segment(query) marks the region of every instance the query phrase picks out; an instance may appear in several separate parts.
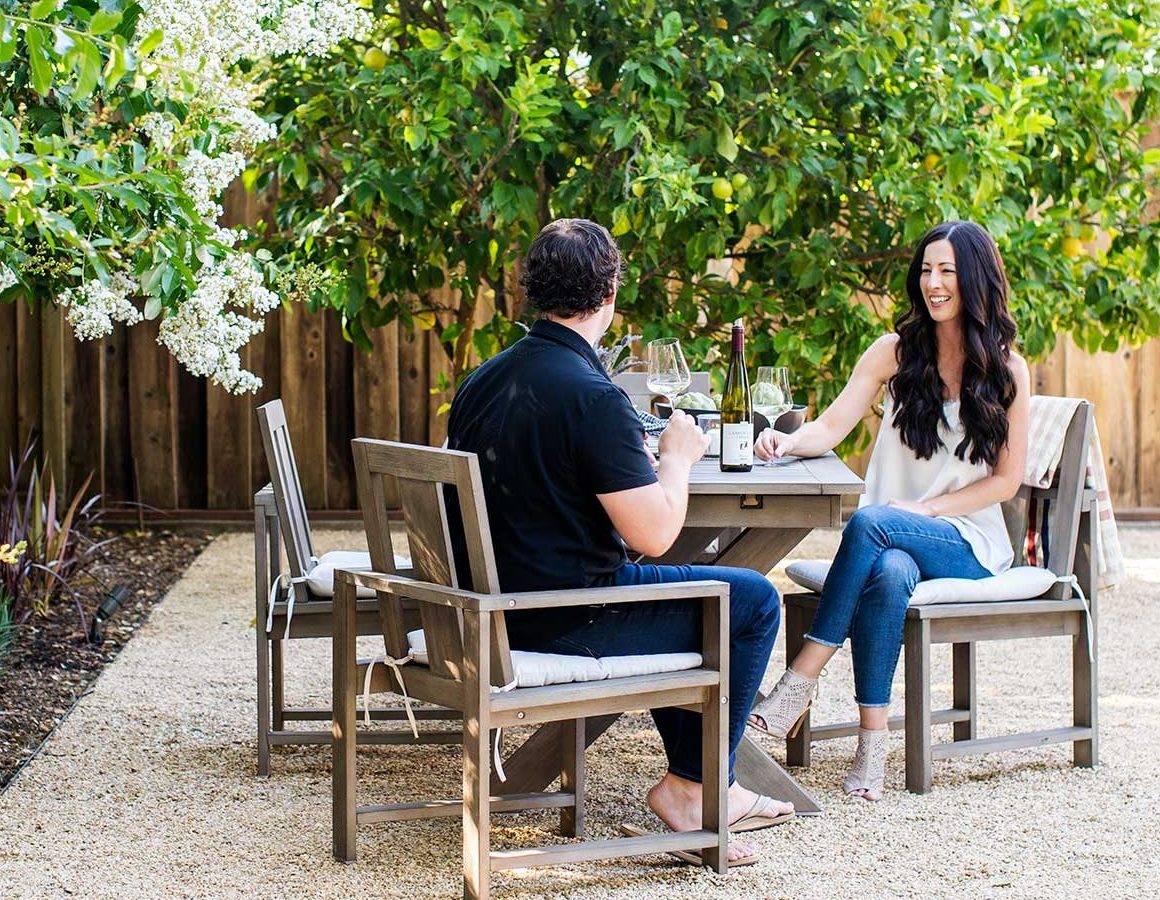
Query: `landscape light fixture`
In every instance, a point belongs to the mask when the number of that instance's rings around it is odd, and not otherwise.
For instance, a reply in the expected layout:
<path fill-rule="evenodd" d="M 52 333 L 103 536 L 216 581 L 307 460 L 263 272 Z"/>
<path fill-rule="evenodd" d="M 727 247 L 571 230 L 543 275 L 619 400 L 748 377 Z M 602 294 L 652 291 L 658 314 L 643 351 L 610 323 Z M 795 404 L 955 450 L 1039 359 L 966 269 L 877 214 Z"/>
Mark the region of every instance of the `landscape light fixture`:
<path fill-rule="evenodd" d="M 89 643 L 100 646 L 104 640 L 104 626 L 106 621 L 112 617 L 121 605 L 125 601 L 133 594 L 130 586 L 125 584 L 118 584 L 105 594 L 90 623 L 89 636 Z"/>

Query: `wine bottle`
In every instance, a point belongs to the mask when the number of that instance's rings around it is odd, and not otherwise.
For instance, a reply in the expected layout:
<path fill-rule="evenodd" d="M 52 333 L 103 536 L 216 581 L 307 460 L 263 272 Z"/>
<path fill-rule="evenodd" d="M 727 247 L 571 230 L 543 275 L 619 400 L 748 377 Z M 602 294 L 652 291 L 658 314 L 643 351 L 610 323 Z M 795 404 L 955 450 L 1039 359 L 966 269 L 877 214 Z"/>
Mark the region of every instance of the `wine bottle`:
<path fill-rule="evenodd" d="M 750 472 L 753 464 L 753 418 L 751 397 L 744 353 L 744 328 L 739 318 L 733 323 L 731 355 L 721 402 L 721 443 L 720 470 L 730 472 Z"/>

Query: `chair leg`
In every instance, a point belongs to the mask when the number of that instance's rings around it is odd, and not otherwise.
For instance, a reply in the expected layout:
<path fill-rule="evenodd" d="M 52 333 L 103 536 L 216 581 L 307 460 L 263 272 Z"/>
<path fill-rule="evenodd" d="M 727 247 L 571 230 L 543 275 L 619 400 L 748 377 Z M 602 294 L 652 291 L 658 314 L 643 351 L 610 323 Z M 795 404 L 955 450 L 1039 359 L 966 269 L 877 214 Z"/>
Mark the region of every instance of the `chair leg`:
<path fill-rule="evenodd" d="M 787 667 L 801 650 L 804 643 L 804 637 L 809 627 L 807 611 L 798 605 L 786 606 L 785 633 Z M 811 730 L 811 713 L 808 709 L 796 734 L 786 739 L 786 760 L 788 766 L 810 767 L 811 762 L 812 735 Z"/>
<path fill-rule="evenodd" d="M 284 691 L 284 640 L 277 639 L 269 641 L 270 662 L 272 683 L 271 687 L 272 705 L 271 716 L 273 731 L 283 731 L 285 727 L 284 712 L 285 708 Z"/>
<path fill-rule="evenodd" d="M 969 710 L 969 719 L 953 723 L 953 741 L 974 740 L 977 736 L 976 648 L 975 642 L 953 643 L 952 656 L 953 707 L 958 710 Z"/>
<path fill-rule="evenodd" d="M 270 725 L 270 712 L 269 647 L 265 626 L 271 578 L 270 551 L 268 540 L 266 510 L 255 504 L 255 620 L 257 679 L 257 773 L 259 777 L 268 777 L 270 749 L 269 739 Z"/>
<path fill-rule="evenodd" d="M 333 702 L 332 713 L 332 807 L 333 853 L 338 861 L 353 862 L 357 855 L 356 737 L 356 699 L 358 691 L 356 661 L 356 628 L 357 617 L 355 587 L 341 576 L 337 581 L 333 609 L 332 668 Z"/>
<path fill-rule="evenodd" d="M 717 845 L 702 848 L 703 864 L 721 875 L 728 871 L 728 815 L 727 798 L 728 780 L 728 705 L 722 702 L 724 688 L 719 684 L 707 690 L 702 712 L 702 829 L 718 832 Z"/>
<path fill-rule="evenodd" d="M 585 758 L 586 737 L 585 730 L 585 719 L 581 718 L 562 722 L 562 748 L 563 756 L 561 772 L 561 790 L 575 794 L 574 806 L 562 808 L 560 814 L 560 832 L 564 837 L 583 838 L 585 834 L 585 822 L 584 801 L 586 773 Z"/>
<path fill-rule="evenodd" d="M 487 900 L 490 896 L 490 703 L 490 623 L 487 615 L 465 610 L 463 640 L 465 656 L 465 682 L 463 720 L 463 900 Z"/>
<path fill-rule="evenodd" d="M 1098 764 L 1098 580 L 1094 554 L 1098 522 L 1089 510 L 1081 516 L 1075 567 L 1083 591 L 1088 599 L 1092 628 L 1090 657 L 1087 636 L 1088 620 L 1083 616 L 1080 631 L 1073 638 L 1072 646 L 1073 678 L 1073 725 L 1092 728 L 1092 738 L 1073 742 L 1073 765 L 1080 767 L 1093 767 Z"/>
<path fill-rule="evenodd" d="M 906 786 L 910 792 L 923 794 L 930 792 L 932 779 L 930 663 L 930 625 L 928 620 L 908 619 L 905 624 L 905 754 Z"/>
<path fill-rule="evenodd" d="M 257 741 L 258 760 L 257 772 L 260 777 L 269 777 L 270 768 L 271 694 L 269 644 L 264 627 L 264 620 L 260 619 L 256 627 L 257 639 Z"/>

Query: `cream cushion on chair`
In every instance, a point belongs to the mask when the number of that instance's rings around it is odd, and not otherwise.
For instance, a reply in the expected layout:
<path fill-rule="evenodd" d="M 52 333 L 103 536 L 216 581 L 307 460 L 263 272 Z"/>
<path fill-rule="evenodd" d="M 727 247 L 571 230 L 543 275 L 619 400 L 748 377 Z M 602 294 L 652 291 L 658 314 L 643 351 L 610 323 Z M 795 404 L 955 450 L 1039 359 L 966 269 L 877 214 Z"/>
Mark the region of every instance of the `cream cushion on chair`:
<path fill-rule="evenodd" d="M 1016 566 L 999 574 L 980 579 L 950 578 L 933 579 L 920 582 L 911 596 L 909 605 L 916 606 L 944 603 L 964 603 L 1031 599 L 1039 597 L 1057 582 L 1057 576 L 1049 570 L 1035 566 Z M 786 570 L 787 576 L 796 583 L 815 593 L 820 593 L 831 565 L 827 560 L 806 560 L 790 564 Z"/>
<path fill-rule="evenodd" d="M 306 576 L 306 581 L 311 593 L 318 597 L 334 597 L 334 572 L 340 569 L 358 572 L 365 571 L 373 571 L 369 552 L 337 550 L 326 553 L 319 557 L 316 564 Z M 410 558 L 396 554 L 394 558 L 396 568 L 408 570 L 411 566 Z M 375 592 L 371 589 L 359 586 L 357 590 L 357 596 L 363 598 L 375 597 Z"/>
<path fill-rule="evenodd" d="M 699 667 L 703 660 L 699 653 L 691 652 L 594 658 L 576 655 L 552 654 L 516 650 L 511 652 L 516 687 L 522 688 L 592 681 L 686 670 Z M 427 664 L 425 636 L 421 629 L 407 633 L 410 651 L 415 663 Z"/>

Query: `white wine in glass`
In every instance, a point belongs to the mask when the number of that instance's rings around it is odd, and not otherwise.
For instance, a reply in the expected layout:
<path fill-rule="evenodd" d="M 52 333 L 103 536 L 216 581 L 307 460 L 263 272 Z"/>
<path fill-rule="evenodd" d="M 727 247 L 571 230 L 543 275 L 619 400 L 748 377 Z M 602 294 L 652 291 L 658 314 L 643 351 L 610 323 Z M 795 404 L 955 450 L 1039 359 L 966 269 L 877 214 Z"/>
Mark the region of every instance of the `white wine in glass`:
<path fill-rule="evenodd" d="M 676 397 L 687 390 L 691 383 L 691 374 L 683 354 L 679 340 L 675 338 L 661 338 L 650 342 L 647 346 L 648 373 L 646 383 L 651 392 L 665 396 L 671 410 L 675 410 Z"/>
<path fill-rule="evenodd" d="M 762 414 L 768 421 L 772 428 L 780 416 L 792 409 L 793 403 L 789 382 L 789 371 L 787 367 L 760 366 L 757 371 L 757 377 L 751 389 L 751 398 L 754 411 Z"/>

